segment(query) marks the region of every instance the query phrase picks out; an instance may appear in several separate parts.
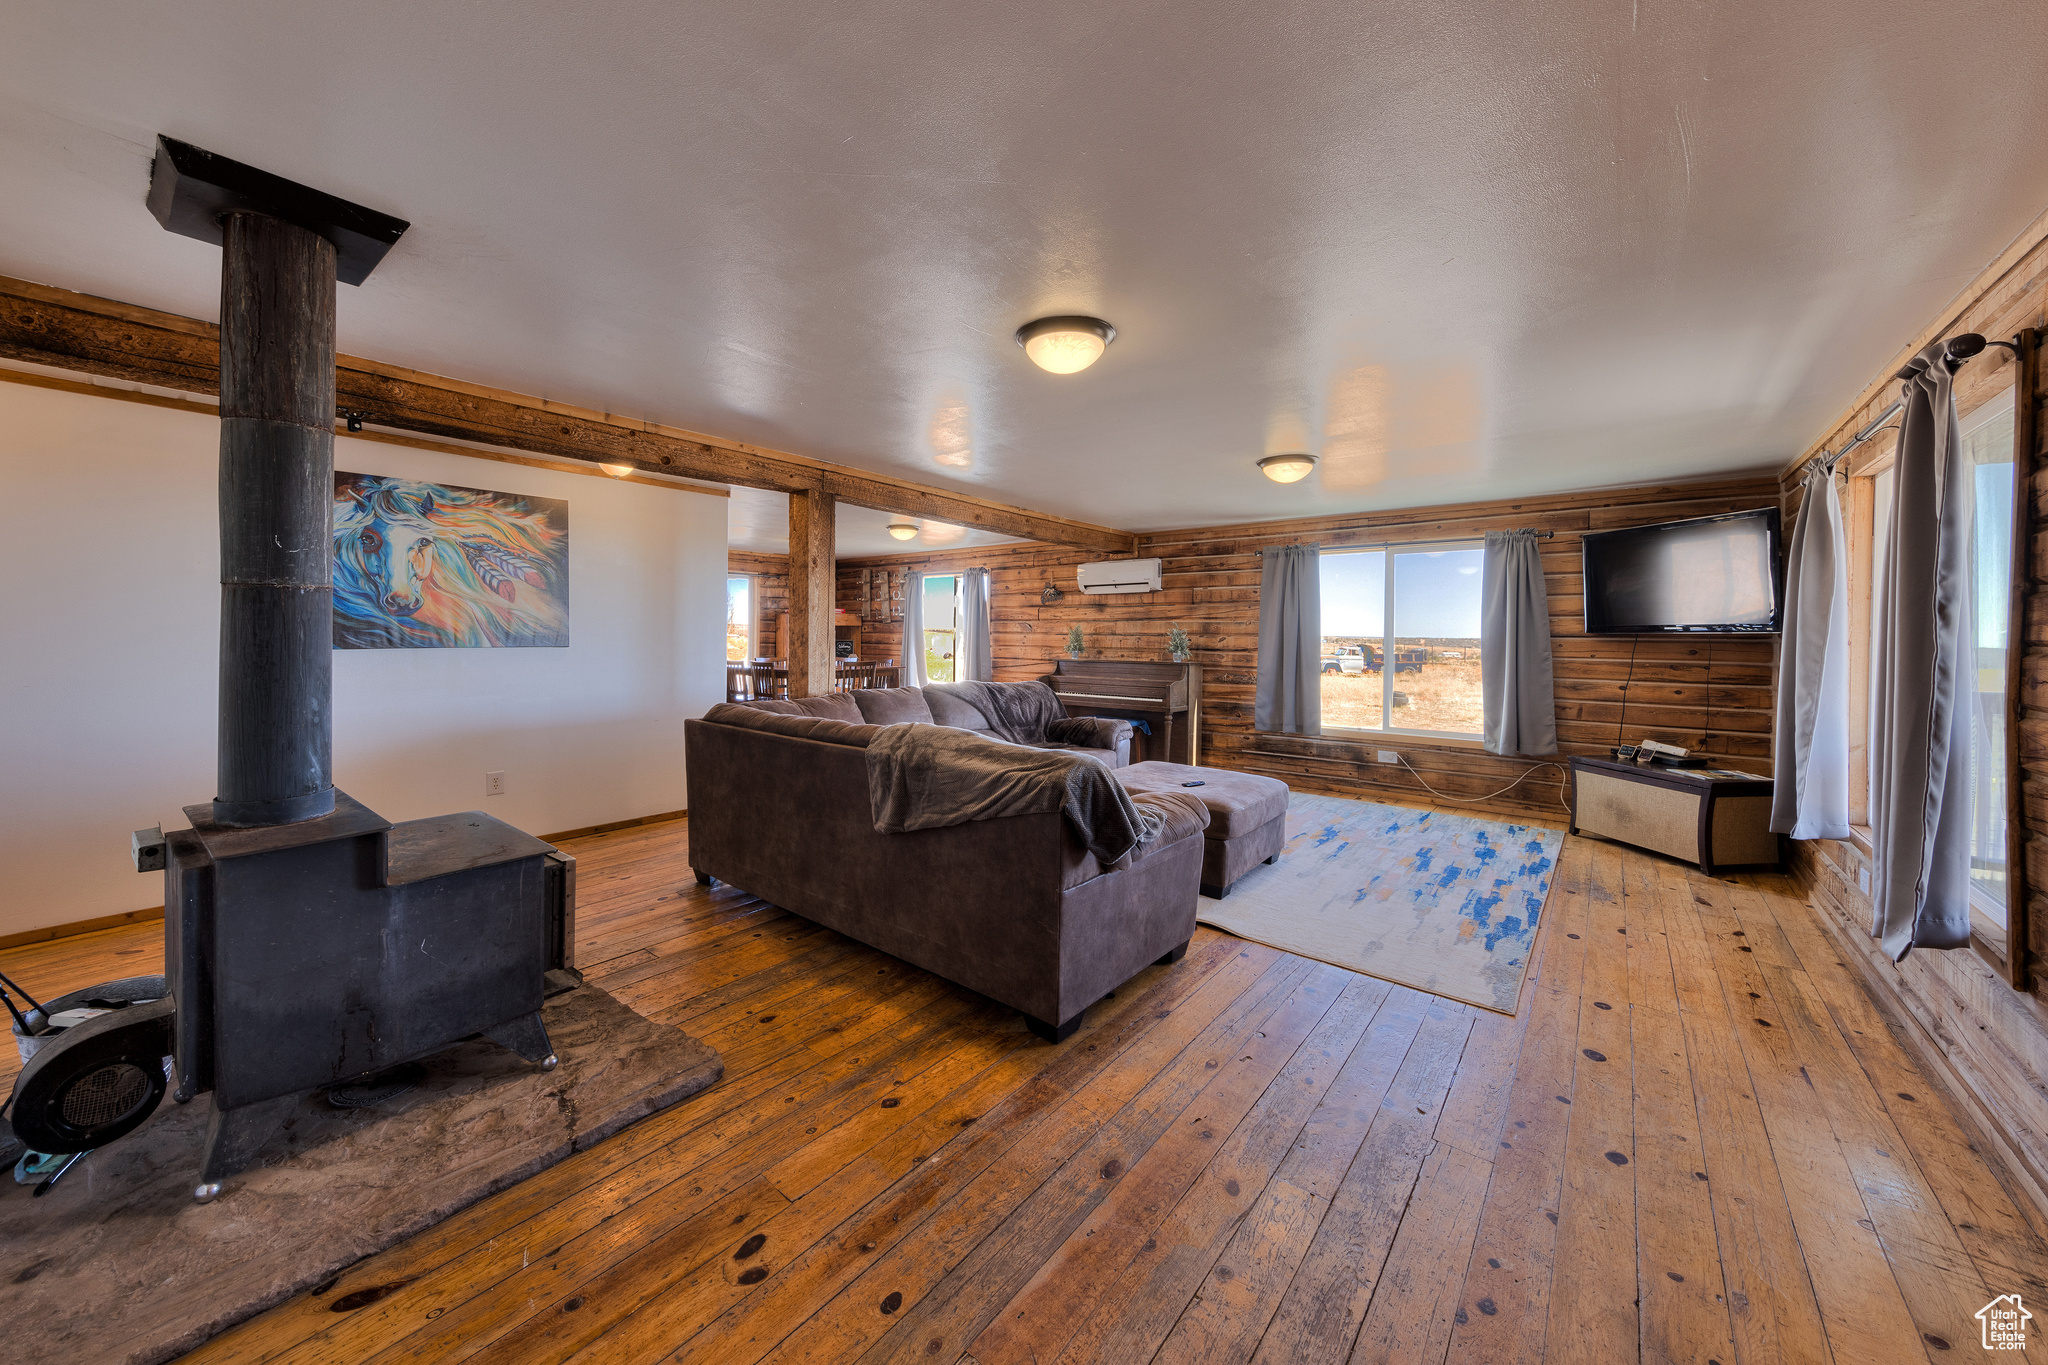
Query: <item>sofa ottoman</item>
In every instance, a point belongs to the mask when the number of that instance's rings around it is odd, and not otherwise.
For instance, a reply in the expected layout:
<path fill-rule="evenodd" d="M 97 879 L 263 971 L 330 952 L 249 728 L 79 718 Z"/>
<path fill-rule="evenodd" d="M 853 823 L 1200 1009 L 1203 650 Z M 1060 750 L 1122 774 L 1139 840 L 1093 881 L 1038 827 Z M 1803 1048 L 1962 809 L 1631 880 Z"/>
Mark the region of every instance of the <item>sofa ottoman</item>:
<path fill-rule="evenodd" d="M 1275 859 L 1283 846 L 1290 788 L 1277 779 L 1246 773 L 1148 760 L 1119 769 L 1114 773 L 1130 792 L 1181 792 L 1199 799 L 1210 811 L 1201 881 L 1201 894 L 1219 899 L 1226 897 L 1233 883 L 1253 867 Z M 1186 787 L 1188 782 L 1202 782 L 1200 787 Z"/>

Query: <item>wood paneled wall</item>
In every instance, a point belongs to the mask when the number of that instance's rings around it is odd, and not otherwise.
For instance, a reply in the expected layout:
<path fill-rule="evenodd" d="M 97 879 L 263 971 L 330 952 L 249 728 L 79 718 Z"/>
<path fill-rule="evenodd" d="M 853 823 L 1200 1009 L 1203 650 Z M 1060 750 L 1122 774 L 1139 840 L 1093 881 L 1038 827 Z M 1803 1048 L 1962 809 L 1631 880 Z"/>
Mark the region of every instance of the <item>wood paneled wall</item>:
<path fill-rule="evenodd" d="M 1901 963 L 1890 963 L 1870 939 L 1871 901 L 1861 882 L 1872 862 L 1862 840 L 1794 843 L 1794 870 L 1808 883 L 1813 909 L 1845 955 L 1903 1018 L 1925 1061 L 1956 1089 L 2044 1215 L 2048 1215 L 2048 776 L 2048 594 L 2037 590 L 2048 569 L 2048 474 L 2036 474 L 2031 502 L 2033 582 L 2014 585 L 2029 597 L 2026 640 L 2026 711 L 2021 733 L 2027 859 L 2031 884 L 2028 992 L 2015 991 L 1972 951 L 1914 951 Z M 1971 331 L 2006 340 L 2024 328 L 2048 326 L 2048 244 L 2038 223 L 2031 244 L 2010 251 L 1973 282 L 1919 341 Z M 1957 409 L 1965 415 L 2011 386 L 2016 374 L 2008 353 L 1994 349 L 1967 364 L 1956 377 Z M 1900 385 L 1889 381 L 1873 384 L 1814 447 L 1836 450 L 1898 396 Z M 1894 437 L 1886 433 L 1858 450 L 1850 463 L 1858 471 L 1889 454 Z M 1789 526 L 1800 505 L 1800 465 L 1783 471 L 1782 493 Z M 1903 364 L 1911 347 L 1882 371 L 1887 377 Z M 1852 641 L 1868 633 L 1863 621 L 1852 621 Z"/>
<path fill-rule="evenodd" d="M 1075 583 L 1075 566 L 1100 557 L 1084 550 L 1030 542 L 981 548 L 922 552 L 846 560 L 838 562 L 838 606 L 850 612 L 860 611 L 862 570 L 915 570 L 928 574 L 953 574 L 972 567 L 988 567 L 991 573 L 992 652 L 998 680 L 1032 679 L 1048 671 L 1046 661 L 1064 649 L 1067 610 L 1079 596 Z M 878 658 L 904 656 L 900 622 L 870 621 L 863 623 L 864 654 Z M 1068 595 L 1056 608 L 1041 608 L 1040 593 L 1046 581 L 1056 581 Z M 1117 653 L 1114 657 L 1153 657 L 1149 654 Z M 1125 639 L 1118 649 L 1137 647 Z M 1163 635 L 1158 652 L 1163 657 Z"/>
<path fill-rule="evenodd" d="M 1037 544 L 841 561 L 840 606 L 857 607 L 861 568 L 916 566 L 934 574 L 984 564 L 991 570 L 994 656 L 999 679 L 1036 678 L 1063 652 L 1068 626 L 1081 624 L 1088 657 L 1165 660 L 1167 632 L 1177 623 L 1187 630 L 1206 675 L 1203 763 L 1276 776 L 1296 787 L 1392 801 L 1425 795 L 1415 772 L 1373 761 L 1377 749 L 1394 748 L 1435 790 L 1503 815 L 1560 814 L 1558 771 L 1539 769 L 1519 787 L 1489 796 L 1533 769 L 1531 762 L 1488 755 L 1477 746 L 1403 737 L 1362 741 L 1259 735 L 1253 728 L 1260 548 L 1311 541 L 1329 546 L 1400 543 L 1483 535 L 1486 530 L 1528 525 L 1557 532 L 1543 552 L 1551 599 L 1561 748 L 1565 753 L 1601 754 L 1616 741 L 1634 651 L 1626 735 L 1707 749 L 1732 766 L 1767 772 L 1770 752 L 1771 644 L 1760 640 L 1683 640 L 1584 636 L 1581 617 L 1579 533 L 1755 507 L 1776 499 L 1775 480 L 1751 478 L 1142 535 L 1138 555 L 1163 559 L 1163 589 L 1151 594 L 1088 598 L 1077 590 L 1074 567 L 1094 555 Z M 869 627 L 870 653 L 889 654 L 902 648 L 892 629 Z M 1039 600 L 1047 580 L 1066 594 L 1052 605 Z"/>

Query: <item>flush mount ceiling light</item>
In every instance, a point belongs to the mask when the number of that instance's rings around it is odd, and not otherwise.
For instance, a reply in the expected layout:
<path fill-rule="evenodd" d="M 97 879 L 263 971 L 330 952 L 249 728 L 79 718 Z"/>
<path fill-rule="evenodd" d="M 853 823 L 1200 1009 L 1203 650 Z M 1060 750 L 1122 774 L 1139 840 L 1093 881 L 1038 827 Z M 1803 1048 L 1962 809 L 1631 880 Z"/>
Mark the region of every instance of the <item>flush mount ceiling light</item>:
<path fill-rule="evenodd" d="M 894 538 L 901 540 L 908 540 L 917 536 L 918 528 L 915 524 L 901 523 L 892 523 L 887 526 L 888 533 Z"/>
<path fill-rule="evenodd" d="M 600 463 L 599 468 L 614 479 L 622 479 L 635 472 L 635 466 L 625 464 L 609 463 Z"/>
<path fill-rule="evenodd" d="M 1269 456 L 1258 461 L 1258 466 L 1269 479 L 1282 484 L 1296 482 L 1307 476 L 1316 462 L 1313 456 L 1305 453 L 1291 453 Z"/>
<path fill-rule="evenodd" d="M 1098 360 L 1116 335 L 1116 328 L 1101 319 L 1078 315 L 1041 318 L 1018 328 L 1015 338 L 1031 360 L 1042 369 L 1055 374 L 1071 374 L 1086 369 Z"/>

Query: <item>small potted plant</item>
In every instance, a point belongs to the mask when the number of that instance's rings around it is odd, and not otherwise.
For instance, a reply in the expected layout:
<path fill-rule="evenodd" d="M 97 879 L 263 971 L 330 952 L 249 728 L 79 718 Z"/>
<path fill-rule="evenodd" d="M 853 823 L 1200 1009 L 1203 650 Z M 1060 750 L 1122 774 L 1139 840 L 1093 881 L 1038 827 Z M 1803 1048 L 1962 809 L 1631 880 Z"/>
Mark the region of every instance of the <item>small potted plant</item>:
<path fill-rule="evenodd" d="M 1071 624 L 1067 637 L 1067 653 L 1070 658 L 1078 660 L 1082 657 L 1084 649 L 1084 642 L 1082 629 L 1079 623 Z"/>
<path fill-rule="evenodd" d="M 1190 661 L 1192 654 L 1192 647 L 1188 636 L 1182 625 L 1176 624 L 1169 629 L 1168 646 L 1170 657 L 1174 662 L 1184 664 Z"/>

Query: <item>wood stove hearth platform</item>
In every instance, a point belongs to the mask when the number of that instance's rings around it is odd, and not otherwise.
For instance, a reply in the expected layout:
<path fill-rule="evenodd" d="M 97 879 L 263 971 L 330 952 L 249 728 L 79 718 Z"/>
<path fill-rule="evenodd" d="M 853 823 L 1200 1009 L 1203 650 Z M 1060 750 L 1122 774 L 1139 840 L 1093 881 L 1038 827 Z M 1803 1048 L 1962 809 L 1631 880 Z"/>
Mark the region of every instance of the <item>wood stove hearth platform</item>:
<path fill-rule="evenodd" d="M 141 1365 L 165 1361 L 337 1272 L 716 1083 L 725 1069 L 717 1052 L 674 1027 L 649 1021 L 595 986 L 584 986 L 549 999 L 542 1013 L 561 1065 L 545 1073 L 489 1040 L 474 1038 L 420 1063 L 426 1076 L 416 1088 L 372 1109 L 339 1110 L 318 1093 L 305 1097 L 252 1164 L 211 1204 L 194 1204 L 189 1185 L 210 1118 L 210 1102 L 162 1106 L 144 1128 L 87 1158 L 43 1199 L 11 1183 L 0 1188 L 0 1283 L 8 1287 L 10 1358 L 89 1360 Z"/>

